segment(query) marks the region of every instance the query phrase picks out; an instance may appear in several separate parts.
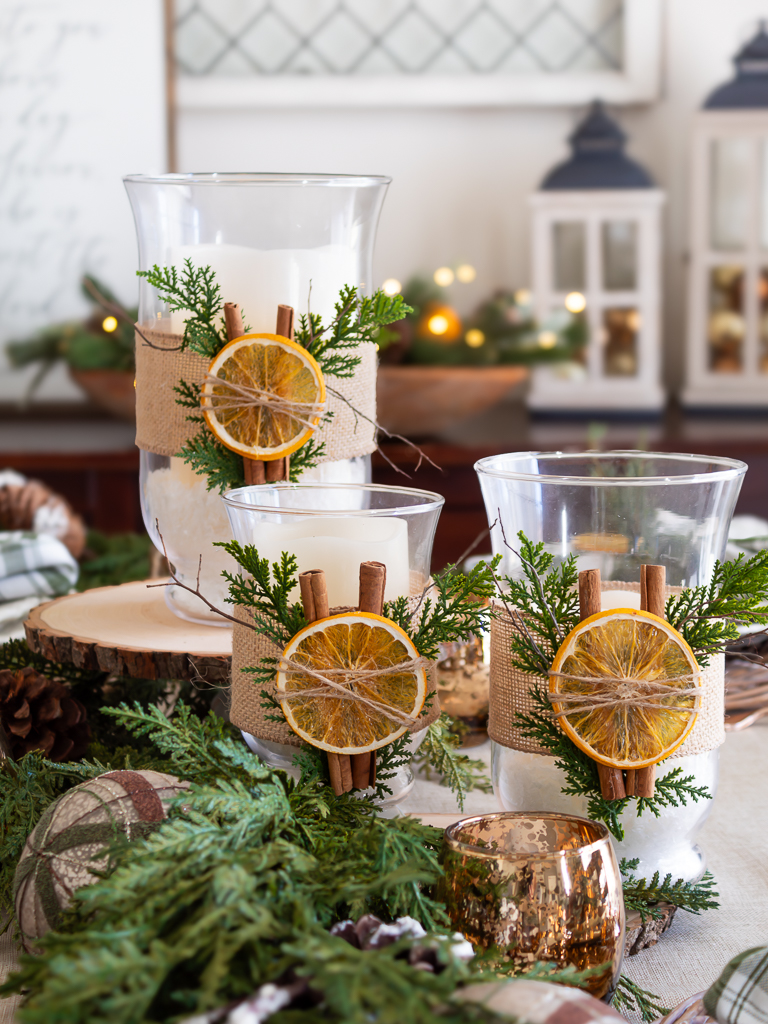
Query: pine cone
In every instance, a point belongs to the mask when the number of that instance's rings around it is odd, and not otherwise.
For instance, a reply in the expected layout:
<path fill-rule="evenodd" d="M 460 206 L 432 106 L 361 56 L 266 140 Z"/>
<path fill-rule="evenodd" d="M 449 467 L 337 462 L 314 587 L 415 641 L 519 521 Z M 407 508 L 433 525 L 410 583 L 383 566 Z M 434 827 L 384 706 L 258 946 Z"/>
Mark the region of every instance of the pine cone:
<path fill-rule="evenodd" d="M 77 760 L 83 756 L 90 740 L 91 731 L 86 719 L 86 708 L 71 695 L 66 686 L 39 673 L 31 665 L 19 670 L 0 670 L 0 722 L 8 740 L 12 757 L 17 760 L 29 751 L 39 750 L 52 761 Z"/>

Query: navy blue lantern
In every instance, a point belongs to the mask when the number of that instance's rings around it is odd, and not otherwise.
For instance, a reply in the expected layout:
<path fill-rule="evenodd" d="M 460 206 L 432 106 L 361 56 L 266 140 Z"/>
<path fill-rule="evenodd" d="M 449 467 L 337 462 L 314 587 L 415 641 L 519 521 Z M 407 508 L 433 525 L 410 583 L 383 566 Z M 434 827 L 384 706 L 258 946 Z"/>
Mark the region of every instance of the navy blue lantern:
<path fill-rule="evenodd" d="M 534 409 L 643 411 L 660 409 L 665 401 L 660 382 L 660 214 L 664 198 L 645 169 L 625 153 L 626 135 L 597 101 L 569 139 L 572 151 L 570 158 L 550 171 L 530 201 L 533 212 L 533 286 L 537 315 L 542 322 L 571 315 L 583 319 L 588 343 L 577 360 L 538 366 L 535 371 L 528 404 Z M 543 330 L 539 341 L 545 348 L 552 332 Z"/>
<path fill-rule="evenodd" d="M 762 22 L 756 35 L 735 55 L 735 77 L 712 91 L 696 116 L 693 145 L 690 240 L 691 263 L 689 281 L 687 376 L 683 403 L 694 406 L 768 406 L 768 34 Z"/>

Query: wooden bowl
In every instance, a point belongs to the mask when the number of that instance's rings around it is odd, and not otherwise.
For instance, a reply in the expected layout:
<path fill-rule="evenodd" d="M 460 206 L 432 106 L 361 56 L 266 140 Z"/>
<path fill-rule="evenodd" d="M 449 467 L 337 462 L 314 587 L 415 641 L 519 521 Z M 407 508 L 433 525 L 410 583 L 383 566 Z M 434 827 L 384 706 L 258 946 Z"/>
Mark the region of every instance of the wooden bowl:
<path fill-rule="evenodd" d="M 119 419 L 135 423 L 135 371 L 105 370 L 100 369 L 88 370 L 79 370 L 69 367 L 69 375 L 81 388 L 95 405 L 109 412 Z"/>
<path fill-rule="evenodd" d="M 464 367 L 444 366 L 381 365 L 378 370 L 377 383 L 377 420 L 390 433 L 417 436 L 435 434 L 455 423 L 491 408 L 504 398 L 511 389 L 528 378 L 528 368 L 521 366 Z"/>

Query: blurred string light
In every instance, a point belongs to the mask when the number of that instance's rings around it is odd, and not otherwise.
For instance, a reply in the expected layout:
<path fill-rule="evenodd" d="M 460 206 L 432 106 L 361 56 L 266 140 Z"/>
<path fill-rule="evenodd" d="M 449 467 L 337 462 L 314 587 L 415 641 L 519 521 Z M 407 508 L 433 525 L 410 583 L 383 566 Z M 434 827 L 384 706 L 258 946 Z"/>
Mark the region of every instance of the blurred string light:
<path fill-rule="evenodd" d="M 102 327 L 105 332 L 110 333 L 114 332 L 118 326 L 118 321 L 115 317 L 110 315 L 105 318 L 102 323 Z"/>
<path fill-rule="evenodd" d="M 565 308 L 571 313 L 576 314 L 581 312 L 585 309 L 587 304 L 585 296 L 581 293 L 575 291 L 568 294 L 565 299 Z"/>
<path fill-rule="evenodd" d="M 471 264 L 465 263 L 458 266 L 456 270 L 456 277 L 459 282 L 464 283 L 472 283 L 478 275 L 476 270 Z"/>
<path fill-rule="evenodd" d="M 486 337 L 482 330 L 474 328 L 467 331 L 465 337 L 465 341 L 468 346 L 472 348 L 479 348 L 485 343 Z"/>
<path fill-rule="evenodd" d="M 382 291 L 388 296 L 393 296 L 401 293 L 402 287 L 401 282 L 394 278 L 389 278 L 382 283 Z"/>
<path fill-rule="evenodd" d="M 427 326 L 431 333 L 438 336 L 444 335 L 448 329 L 449 325 L 448 318 L 444 315 L 439 313 L 433 315 L 429 318 Z"/>
<path fill-rule="evenodd" d="M 436 284 L 441 287 L 448 287 L 454 282 L 454 271 L 449 267 L 444 266 L 437 269 L 434 273 L 433 278 Z"/>
<path fill-rule="evenodd" d="M 514 292 L 514 299 L 516 304 L 520 306 L 528 306 L 531 302 L 531 293 L 529 289 L 522 288 Z"/>
<path fill-rule="evenodd" d="M 557 334 L 553 331 L 545 330 L 538 333 L 537 341 L 540 348 L 549 349 L 555 347 L 557 343 Z"/>

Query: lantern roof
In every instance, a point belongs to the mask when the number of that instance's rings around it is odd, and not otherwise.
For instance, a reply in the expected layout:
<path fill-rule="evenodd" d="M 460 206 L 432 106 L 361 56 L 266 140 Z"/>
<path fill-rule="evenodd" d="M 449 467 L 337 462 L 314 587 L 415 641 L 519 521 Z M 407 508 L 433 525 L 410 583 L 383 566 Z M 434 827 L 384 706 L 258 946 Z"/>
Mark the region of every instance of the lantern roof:
<path fill-rule="evenodd" d="M 757 33 L 734 57 L 736 75 L 732 80 L 716 88 L 707 98 L 704 104 L 704 109 L 739 109 L 768 107 L 768 34 L 765 21 L 761 21 Z"/>
<path fill-rule="evenodd" d="M 573 156 L 549 171 L 540 186 L 541 190 L 637 189 L 654 187 L 653 180 L 644 168 L 625 154 L 624 150 L 626 135 L 616 121 L 609 117 L 600 101 L 595 101 L 584 119 L 569 138 Z"/>

